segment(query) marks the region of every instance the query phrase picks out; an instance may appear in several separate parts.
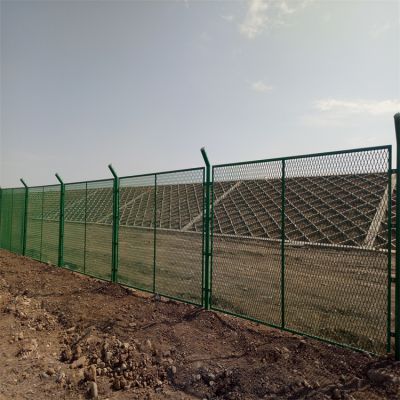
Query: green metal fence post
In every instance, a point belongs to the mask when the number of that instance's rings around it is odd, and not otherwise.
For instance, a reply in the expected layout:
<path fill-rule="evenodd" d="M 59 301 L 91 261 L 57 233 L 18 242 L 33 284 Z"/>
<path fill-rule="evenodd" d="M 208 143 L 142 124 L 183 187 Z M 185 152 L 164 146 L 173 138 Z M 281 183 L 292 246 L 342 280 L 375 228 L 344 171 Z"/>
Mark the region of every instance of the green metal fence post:
<path fill-rule="evenodd" d="M 397 161 L 396 168 L 396 207 L 395 240 L 396 244 L 395 267 L 395 337 L 395 357 L 398 362 L 400 359 L 400 203 L 399 199 L 400 189 L 400 178 L 399 180 L 400 172 L 400 112 L 394 115 L 396 138 Z"/>
<path fill-rule="evenodd" d="M 387 194 L 388 192 L 387 211 L 387 229 L 388 233 L 387 248 L 387 311 L 387 335 L 386 352 L 390 354 L 392 347 L 392 341 L 391 336 L 392 328 L 391 324 L 392 302 L 391 303 L 392 295 L 392 229 L 392 176 L 393 172 L 392 165 L 392 149 L 390 146 L 388 157 L 388 187 Z"/>
<path fill-rule="evenodd" d="M 153 243 L 153 293 L 156 293 L 156 246 L 157 226 L 157 174 L 155 174 L 154 177 L 154 210 L 153 214 L 154 222 Z"/>
<path fill-rule="evenodd" d="M 0 186 L 0 248 L 2 248 L 2 189 Z"/>
<path fill-rule="evenodd" d="M 110 163 L 108 167 L 109 168 L 114 178 L 113 187 L 113 219 L 112 242 L 112 282 L 117 282 L 118 278 L 118 247 L 119 225 L 119 179 L 114 169 Z"/>
<path fill-rule="evenodd" d="M 57 172 L 55 175 L 57 179 L 60 183 L 60 195 L 59 218 L 59 232 L 58 261 L 58 265 L 59 267 L 63 267 L 64 261 L 64 224 L 65 216 L 64 212 L 65 206 L 65 185 L 63 181 Z"/>
<path fill-rule="evenodd" d="M 282 171 L 281 194 L 281 326 L 283 330 L 285 327 L 285 185 L 286 163 L 284 159 L 282 161 Z"/>
<path fill-rule="evenodd" d="M 28 201 L 29 189 L 23 178 L 19 179 L 25 188 L 24 208 L 23 227 L 23 232 L 22 245 L 23 243 L 22 250 L 22 255 L 24 255 L 25 257 L 26 251 L 26 243 L 27 223 L 27 217 L 28 205 Z"/>
<path fill-rule="evenodd" d="M 210 257 L 211 255 L 210 248 L 210 188 L 211 184 L 210 179 L 210 165 L 208 157 L 204 147 L 200 149 L 206 166 L 205 209 L 205 220 L 203 224 L 203 227 L 205 235 L 204 258 L 204 285 L 203 289 L 204 297 L 204 303 L 203 305 L 206 310 L 210 310 Z"/>
<path fill-rule="evenodd" d="M 9 242 L 9 251 L 13 252 L 13 227 L 14 221 L 13 217 L 14 209 L 14 188 L 12 188 L 11 191 L 11 204 L 10 223 Z"/>

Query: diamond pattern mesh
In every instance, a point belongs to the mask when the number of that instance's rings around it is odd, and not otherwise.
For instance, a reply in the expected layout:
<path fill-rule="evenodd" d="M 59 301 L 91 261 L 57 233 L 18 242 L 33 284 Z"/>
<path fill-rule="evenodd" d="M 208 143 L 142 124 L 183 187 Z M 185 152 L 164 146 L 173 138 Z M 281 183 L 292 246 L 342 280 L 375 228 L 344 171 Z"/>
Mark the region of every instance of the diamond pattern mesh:
<path fill-rule="evenodd" d="M 2 189 L 1 204 L 1 218 L 0 235 L 1 247 L 11 251 L 12 245 L 12 227 L 13 205 L 13 189 Z"/>
<path fill-rule="evenodd" d="M 119 259 L 118 280 L 126 285 L 150 291 L 153 291 L 154 271 L 154 215 L 155 205 L 154 201 L 155 185 L 155 175 L 124 178 L 120 178 L 120 217 L 119 240 Z"/>
<path fill-rule="evenodd" d="M 36 187 L 32 188 L 29 188 L 28 193 L 27 228 L 26 245 L 26 255 L 37 260 L 41 261 L 42 233 L 42 226 L 43 218 L 42 220 L 43 210 L 43 187 Z"/>
<path fill-rule="evenodd" d="M 339 154 L 327 156 L 290 160 L 286 162 L 287 187 L 285 201 L 286 232 L 285 295 L 286 327 L 299 331 L 376 352 L 384 352 L 387 339 L 388 253 L 375 249 L 374 245 L 382 220 L 387 219 L 388 203 L 387 190 L 389 186 L 388 169 L 389 154 L 387 150 Z M 298 187 L 293 182 L 310 182 L 310 177 L 317 177 L 324 174 L 327 185 L 304 185 L 302 190 L 307 200 L 299 199 L 293 189 Z M 304 238 L 299 238 L 304 244 L 291 246 L 290 233 L 299 226 L 306 234 Z M 303 225 L 304 219 L 299 210 L 306 216 L 307 224 Z M 314 242 L 314 246 L 308 247 L 305 242 Z M 333 243 L 337 246 L 323 246 Z M 383 245 L 387 248 L 387 240 Z"/>
<path fill-rule="evenodd" d="M 25 201 L 25 188 L 16 188 L 12 190 L 12 211 L 11 220 L 12 224 L 11 235 L 11 243 L 10 250 L 15 253 L 22 254 L 23 250 L 23 241 L 24 223 Z"/>
<path fill-rule="evenodd" d="M 120 217 L 119 240 L 119 264 L 118 277 L 119 281 L 130 286 L 197 303 L 201 303 L 202 263 L 202 251 L 203 239 L 202 230 L 203 208 L 203 191 L 204 169 L 200 168 L 186 171 L 121 178 L 120 183 Z"/>
<path fill-rule="evenodd" d="M 56 185 L 54 186 L 48 186 L 43 188 L 43 193 L 42 197 L 43 201 L 42 208 L 43 206 L 42 216 L 43 214 L 42 227 L 41 261 L 53 264 L 58 264 L 59 225 L 59 218 L 60 196 L 60 185 Z M 52 215 L 57 215 L 53 218 L 48 218 Z"/>
<path fill-rule="evenodd" d="M 388 313 L 388 238 L 387 225 L 390 198 L 393 194 L 393 183 L 389 177 L 389 148 L 379 150 L 330 154 L 319 156 L 219 166 L 213 167 L 213 216 L 212 303 L 213 308 L 329 340 L 376 352 L 384 352 L 387 345 L 390 320 Z M 281 221 L 284 206 L 284 227 Z M 284 237 L 284 248 L 282 248 L 282 233 Z"/>
<path fill-rule="evenodd" d="M 281 223 L 279 219 L 281 207 L 281 163 L 274 161 L 234 166 L 213 167 L 213 213 L 212 222 L 213 226 L 212 290 L 212 304 L 213 308 L 249 317 L 279 326 L 281 319 L 281 268 L 280 245 Z M 251 238 L 251 232 L 257 232 L 258 238 Z M 266 241 L 270 238 L 276 241 Z M 267 206 L 264 199 L 268 199 Z M 229 225 L 228 229 L 222 228 Z"/>
<path fill-rule="evenodd" d="M 74 183 L 65 185 L 64 210 L 64 267 L 81 272 L 85 272 L 85 259 L 86 237 L 86 183 Z"/>
<path fill-rule="evenodd" d="M 110 222 L 101 222 L 104 218 L 110 214 L 112 220 L 113 192 L 113 179 L 67 184 L 65 186 L 64 211 L 64 266 L 70 269 L 79 271 L 89 275 L 108 280 L 111 279 L 112 235 L 112 226 Z"/>
<path fill-rule="evenodd" d="M 109 223 L 98 223 L 97 221 L 102 220 L 107 215 L 112 214 L 113 206 L 113 179 L 105 180 L 93 182 L 87 182 L 86 219 L 85 273 L 103 279 L 111 280 L 112 250 L 112 225 Z"/>
<path fill-rule="evenodd" d="M 202 255 L 203 243 L 202 227 L 203 207 L 203 192 L 204 168 L 193 170 L 163 174 L 157 174 L 156 179 L 157 184 L 156 207 L 156 222 L 155 275 L 155 291 L 162 294 L 201 304 L 202 292 L 202 267 L 203 259 Z"/>
<path fill-rule="evenodd" d="M 306 334 L 375 352 L 383 353 L 388 347 L 391 324 L 390 283 L 391 250 L 395 248 L 396 175 L 390 175 L 391 147 L 381 148 L 215 166 L 213 172 L 211 208 L 212 242 L 211 300 L 212 308 Z M 204 168 L 179 171 L 121 178 L 119 196 L 118 281 L 130 286 L 202 305 L 204 250 Z M 64 267 L 110 281 L 112 268 L 113 179 L 65 184 L 64 227 Z M 58 260 L 60 216 L 60 185 L 29 188 L 26 227 L 26 255 L 39 260 L 56 264 Z M 23 250 L 25 203 L 25 188 L 0 190 L 0 246 L 20 254 Z"/>

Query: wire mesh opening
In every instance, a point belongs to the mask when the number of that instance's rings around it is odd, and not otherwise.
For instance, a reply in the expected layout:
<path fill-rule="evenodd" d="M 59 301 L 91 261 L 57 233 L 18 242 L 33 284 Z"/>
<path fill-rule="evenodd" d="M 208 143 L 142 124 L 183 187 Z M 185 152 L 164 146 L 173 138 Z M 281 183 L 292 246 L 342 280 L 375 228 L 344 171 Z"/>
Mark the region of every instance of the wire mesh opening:
<path fill-rule="evenodd" d="M 393 193 L 394 187 L 391 174 L 391 147 L 376 149 L 342 152 L 277 160 L 217 166 L 213 168 L 213 222 L 212 289 L 212 308 L 259 321 L 293 331 L 374 352 L 383 353 L 390 348 L 391 315 L 390 310 L 392 253 L 391 249 Z"/>
<path fill-rule="evenodd" d="M 376 353 L 390 352 L 392 320 L 391 277 L 395 246 L 396 175 L 391 173 L 391 146 L 216 166 L 212 168 L 211 223 L 211 254 L 205 256 L 205 168 L 198 168 L 146 175 L 67 184 L 62 198 L 60 185 L 7 189 L 0 190 L 0 247 L 22 254 L 41 261 L 57 264 L 60 259 L 63 267 L 106 280 L 115 280 L 126 285 L 198 305 L 207 303 L 203 293 L 208 290 L 205 257 L 211 256 L 211 308 L 292 331 Z M 64 225 L 59 223 L 63 203 Z M 113 254 L 119 254 L 116 263 Z"/>
<path fill-rule="evenodd" d="M 203 237 L 203 192 L 204 168 L 195 169 L 164 174 L 154 174 L 143 176 L 120 178 L 119 261 L 118 280 L 126 285 L 180 299 L 201 304 L 203 257 L 202 253 Z"/>

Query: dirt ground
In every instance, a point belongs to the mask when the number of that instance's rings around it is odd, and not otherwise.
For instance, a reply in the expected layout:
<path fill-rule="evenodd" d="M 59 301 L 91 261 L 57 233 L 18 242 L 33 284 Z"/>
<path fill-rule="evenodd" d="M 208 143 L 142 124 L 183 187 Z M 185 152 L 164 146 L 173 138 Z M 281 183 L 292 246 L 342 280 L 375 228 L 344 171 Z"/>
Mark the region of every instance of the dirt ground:
<path fill-rule="evenodd" d="M 382 251 L 370 251 L 359 248 L 306 245 L 286 242 L 284 272 L 282 276 L 282 252 L 280 242 L 266 240 L 216 235 L 213 239 L 212 274 L 212 308 L 229 313 L 240 314 L 276 326 L 282 323 L 282 308 L 284 308 L 285 326 L 289 329 L 380 354 L 385 354 L 387 343 L 387 325 L 394 320 L 393 308 L 388 311 L 388 254 Z M 151 291 L 201 305 L 203 260 L 202 235 L 194 233 L 160 230 L 155 233 L 151 229 L 120 227 L 119 240 L 118 281 L 126 286 Z M 82 272 L 104 280 L 111 280 L 112 248 L 112 225 L 86 224 L 67 222 L 65 226 L 64 255 L 64 266 L 74 271 Z M 28 240 L 27 255 L 45 262 L 58 263 L 58 223 L 45 221 L 43 225 L 43 235 L 38 228 L 35 241 Z"/>
<path fill-rule="evenodd" d="M 0 399 L 82 399 L 86 398 L 115 399 L 342 399 L 352 400 L 398 399 L 400 395 L 400 363 L 385 357 L 376 357 L 339 348 L 313 340 L 272 329 L 249 322 L 148 295 L 19 256 L 0 250 Z"/>

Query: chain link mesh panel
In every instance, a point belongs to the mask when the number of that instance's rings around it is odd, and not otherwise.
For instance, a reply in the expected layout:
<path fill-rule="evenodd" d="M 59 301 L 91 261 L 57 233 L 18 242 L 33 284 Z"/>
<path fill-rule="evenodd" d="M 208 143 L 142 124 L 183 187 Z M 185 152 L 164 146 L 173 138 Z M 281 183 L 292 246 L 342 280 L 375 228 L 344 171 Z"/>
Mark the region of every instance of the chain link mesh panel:
<path fill-rule="evenodd" d="M 215 309 L 322 339 L 374 352 L 383 353 L 390 350 L 391 315 L 391 269 L 395 235 L 392 211 L 396 203 L 395 175 L 391 175 L 391 146 L 377 148 L 223 165 L 213 167 L 211 228 L 212 232 L 211 271 L 211 307 Z M 120 178 L 118 275 L 117 280 L 123 284 L 196 304 L 203 304 L 202 289 L 206 287 L 204 268 L 204 168 Z M 65 185 L 64 212 L 64 267 L 107 280 L 112 279 L 113 205 L 113 179 Z M 29 188 L 26 215 L 26 255 L 45 262 L 57 263 L 59 253 L 60 185 Z M 1 189 L 0 218 L 0 246 L 17 253 L 23 252 L 25 189 Z"/>
<path fill-rule="evenodd" d="M 203 228 L 203 194 L 204 168 L 155 175 L 157 187 L 156 194 L 156 221 L 155 272 L 155 292 L 168 296 L 199 304 L 202 302 Z"/>
<path fill-rule="evenodd" d="M 120 179 L 120 195 L 119 256 L 118 281 L 129 286 L 150 291 L 153 291 L 154 277 L 154 242 L 155 190 L 155 175 L 145 175 L 147 176 L 129 177 Z"/>
<path fill-rule="evenodd" d="M 19 254 L 23 253 L 24 227 L 25 205 L 25 188 L 13 188 L 12 191 L 12 213 L 11 218 L 12 222 L 11 237 L 11 243 L 10 250 L 15 253 Z"/>
<path fill-rule="evenodd" d="M 212 307 L 297 332 L 369 351 L 383 353 L 390 348 L 390 315 L 391 231 L 390 227 L 393 189 L 391 174 L 391 147 L 382 147 L 370 150 L 330 153 L 314 156 L 295 157 L 279 160 L 218 166 L 213 168 L 213 251 L 212 274 Z"/>
<path fill-rule="evenodd" d="M 65 185 L 64 212 L 64 267 L 84 273 L 85 269 L 86 225 L 86 204 L 87 200 L 86 183 L 72 183 Z"/>
<path fill-rule="evenodd" d="M 160 174 L 120 178 L 119 264 L 118 277 L 119 282 L 141 289 L 192 302 L 201 303 L 203 228 L 202 230 L 203 210 L 203 190 L 204 168 Z"/>
<path fill-rule="evenodd" d="M 13 192 L 12 194 L 13 189 L 1 189 L 1 218 L 0 235 L 1 247 L 8 250 L 11 250 L 11 242 L 12 220 L 12 214 L 13 196 Z"/>
<path fill-rule="evenodd" d="M 57 265 L 58 261 L 59 228 L 60 208 L 60 185 L 55 185 L 53 186 L 45 186 L 43 189 L 43 210 L 42 233 L 41 261 Z"/>
<path fill-rule="evenodd" d="M 85 273 L 99 278 L 109 280 L 111 279 L 112 259 L 112 226 L 113 204 L 113 180 L 92 181 L 87 183 L 86 214 L 86 237 L 85 260 Z"/>
<path fill-rule="evenodd" d="M 2 202 L 2 191 L 5 191 L 0 188 L 0 248 L 2 248 L 2 217 L 3 213 Z M 5 213 L 5 210 L 4 211 Z"/>
<path fill-rule="evenodd" d="M 28 208 L 27 213 L 26 246 L 26 256 L 33 258 L 40 261 L 41 259 L 42 234 L 43 198 L 43 187 L 33 187 L 28 189 Z"/>
<path fill-rule="evenodd" d="M 212 236 L 213 240 L 212 277 L 212 308 L 266 322 L 273 325 L 279 325 L 281 321 L 281 249 L 280 245 L 281 229 L 282 177 L 281 162 L 276 161 L 217 167 L 213 167 L 213 191 Z"/>
<path fill-rule="evenodd" d="M 384 353 L 386 348 L 388 328 L 388 245 L 387 238 L 382 250 L 382 240 L 375 242 L 383 222 L 388 220 L 388 207 L 389 193 L 392 189 L 390 180 L 389 149 L 364 152 L 354 152 L 286 160 L 285 231 L 285 303 L 285 326 L 291 329 L 374 352 Z"/>

